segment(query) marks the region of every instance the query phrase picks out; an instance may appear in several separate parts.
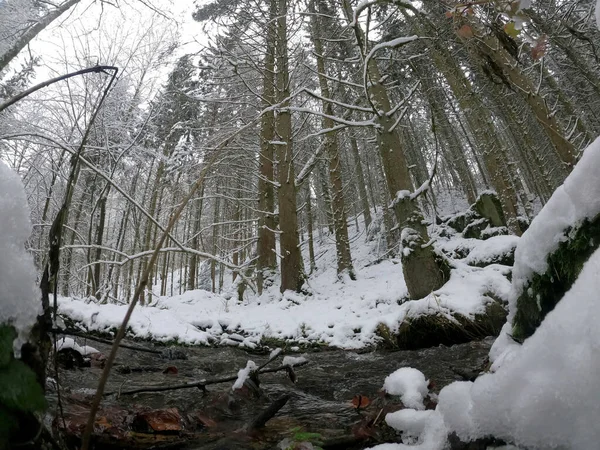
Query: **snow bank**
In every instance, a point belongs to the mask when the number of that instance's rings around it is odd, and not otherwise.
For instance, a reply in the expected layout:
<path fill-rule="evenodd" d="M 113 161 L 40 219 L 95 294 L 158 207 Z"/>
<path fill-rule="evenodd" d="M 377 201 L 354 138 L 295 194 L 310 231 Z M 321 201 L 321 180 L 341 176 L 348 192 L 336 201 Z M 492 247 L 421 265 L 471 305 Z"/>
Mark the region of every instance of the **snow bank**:
<path fill-rule="evenodd" d="M 465 440 L 491 435 L 530 449 L 559 449 L 586 450 L 597 447 L 600 440 L 600 428 L 597 424 L 600 413 L 597 376 L 600 371 L 600 335 L 597 331 L 597 325 L 600 321 L 600 305 L 598 294 L 600 271 L 600 250 L 597 250 L 587 262 L 581 274 L 571 289 L 547 316 L 535 333 L 500 366 L 496 372 L 482 376 L 473 383 L 453 383 L 440 392 L 438 409 L 449 429 L 455 431 Z"/>
<path fill-rule="evenodd" d="M 401 396 L 401 401 L 406 407 L 421 410 L 425 409 L 423 402 L 428 393 L 428 382 L 423 374 L 419 370 L 409 367 L 405 367 L 397 370 L 387 377 L 384 382 L 383 388 L 388 394 Z"/>
<path fill-rule="evenodd" d="M 317 342 L 347 349 L 355 349 L 375 345 L 380 341 L 376 329 L 383 323 L 392 333 L 397 331 L 404 320 L 411 320 L 424 315 L 440 315 L 452 320 L 457 313 L 469 318 L 486 312 L 486 307 L 493 297 L 507 301 L 510 287 L 505 268 L 498 266 L 479 268 L 458 262 L 452 272 L 449 282 L 437 291 L 423 299 L 403 302 L 407 294 L 400 260 L 388 259 L 375 263 L 381 255 L 378 240 L 366 241 L 362 224 L 358 235 L 354 227 L 349 228 L 352 255 L 357 276 L 357 281 L 338 280 L 334 237 L 323 234 L 323 240 L 316 239 L 315 248 L 317 268 L 307 282 L 308 295 L 287 292 L 282 296 L 277 286 L 272 286 L 259 297 L 248 291 L 244 302 L 238 302 L 236 286 L 231 283 L 231 277 L 226 275 L 224 292 L 220 295 L 201 290 L 188 291 L 180 295 L 161 297 L 154 291 L 152 307 L 137 307 L 134 311 L 129 326 L 128 334 L 143 338 L 164 341 L 175 341 L 189 345 L 214 343 L 249 348 L 255 347 L 264 338 L 307 344 Z M 73 298 L 59 298 L 59 311 L 95 331 L 108 331 L 119 327 L 127 305 L 102 305 Z M 179 279 L 173 279 L 173 285 L 178 286 Z M 460 242 L 473 241 L 457 237 Z M 305 268 L 310 266 L 309 260 L 305 260 Z M 309 258 L 305 247 L 304 257 Z"/>
<path fill-rule="evenodd" d="M 10 323 L 16 330 L 18 335 L 14 342 L 14 350 L 15 356 L 19 357 L 21 346 L 27 339 L 32 327 L 35 323 L 38 315 L 42 312 L 39 288 L 35 285 L 36 275 L 33 259 L 24 249 L 24 244 L 31 232 L 31 225 L 27 200 L 20 177 L 0 161 L 0 306 L 0 324 Z"/>
<path fill-rule="evenodd" d="M 129 333 L 138 337 L 163 342 L 177 340 L 182 343 L 191 344 L 209 344 L 210 334 L 197 328 L 175 311 L 171 311 L 154 307 L 137 307 L 134 311 L 128 326 Z M 106 304 L 102 305 L 78 299 L 59 297 L 59 313 L 64 314 L 83 325 L 89 330 L 104 332 L 118 329 L 121 324 L 129 305 L 122 305 Z"/>
<path fill-rule="evenodd" d="M 159 298 L 155 307 L 136 307 L 129 323 L 129 335 L 165 342 L 174 340 L 189 345 L 217 343 L 253 348 L 265 337 L 306 344 L 317 342 L 348 349 L 355 349 L 376 344 L 379 339 L 376 332 L 379 324 L 384 324 L 394 333 L 403 321 L 429 314 L 442 315 L 451 319 L 455 313 L 470 317 L 485 312 L 487 304 L 493 300 L 485 294 L 491 293 L 495 297 L 507 300 L 510 286 L 502 266 L 490 266 L 482 269 L 463 264 L 453 270 L 449 282 L 440 289 L 424 299 L 400 303 L 406 291 L 402 276 L 401 265 L 389 261 L 358 270 L 359 281 L 338 282 L 334 263 L 311 281 L 312 296 L 287 293 L 282 297 L 276 287 L 260 297 L 253 297 L 242 303 L 200 290 L 188 291 L 179 296 Z M 89 330 L 106 331 L 118 328 L 127 309 L 127 305 L 99 304 L 73 298 L 59 298 L 59 312 L 82 324 Z"/>

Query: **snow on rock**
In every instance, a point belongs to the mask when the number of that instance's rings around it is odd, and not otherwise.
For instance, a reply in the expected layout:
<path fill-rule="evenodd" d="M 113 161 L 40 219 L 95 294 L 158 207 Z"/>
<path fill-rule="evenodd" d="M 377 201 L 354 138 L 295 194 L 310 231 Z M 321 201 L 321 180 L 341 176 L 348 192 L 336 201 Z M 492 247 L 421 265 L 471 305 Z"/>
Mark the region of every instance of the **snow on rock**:
<path fill-rule="evenodd" d="M 14 356 L 19 357 L 22 344 L 25 343 L 38 315 L 42 312 L 39 288 L 35 285 L 36 275 L 33 259 L 25 250 L 24 245 L 32 230 L 27 200 L 20 177 L 0 160 L 0 309 L 0 324 L 11 324 L 16 330 L 18 335 L 14 342 Z"/>
<path fill-rule="evenodd" d="M 472 265 L 482 265 L 494 263 L 502 261 L 514 252 L 519 241 L 519 237 L 512 235 L 502 235 L 500 236 L 495 236 L 483 241 L 479 241 L 475 244 L 465 260 L 466 263 Z"/>
<path fill-rule="evenodd" d="M 83 356 L 86 356 L 94 353 L 98 353 L 100 351 L 90 346 L 85 345 L 81 346 L 72 338 L 68 337 L 63 337 L 57 341 L 57 350 L 59 351 L 65 349 L 72 349 L 79 353 Z"/>
<path fill-rule="evenodd" d="M 387 376 L 384 382 L 383 388 L 388 394 L 400 396 L 402 402 L 406 407 L 421 410 L 425 409 L 423 402 L 424 398 L 428 395 L 428 382 L 422 372 L 416 369 L 409 367 L 405 367 L 399 369 Z"/>
<path fill-rule="evenodd" d="M 241 389 L 251 373 L 257 370 L 257 365 L 253 361 L 249 360 L 245 368 L 238 370 L 238 377 L 232 387 L 232 391 L 233 390 Z"/>
<path fill-rule="evenodd" d="M 448 429 L 456 431 L 463 440 L 492 435 L 513 444 L 531 449 L 557 449 L 586 450 L 597 447 L 600 440 L 600 428 L 597 423 L 600 412 L 600 402 L 598 396 L 598 374 L 600 370 L 600 334 L 596 331 L 600 318 L 600 304 L 597 300 L 600 283 L 600 249 L 589 258 L 576 282 L 554 309 L 546 317 L 534 334 L 519 347 L 515 348 L 494 373 L 483 375 L 474 382 L 452 383 L 440 392 L 437 411 L 441 414 Z"/>

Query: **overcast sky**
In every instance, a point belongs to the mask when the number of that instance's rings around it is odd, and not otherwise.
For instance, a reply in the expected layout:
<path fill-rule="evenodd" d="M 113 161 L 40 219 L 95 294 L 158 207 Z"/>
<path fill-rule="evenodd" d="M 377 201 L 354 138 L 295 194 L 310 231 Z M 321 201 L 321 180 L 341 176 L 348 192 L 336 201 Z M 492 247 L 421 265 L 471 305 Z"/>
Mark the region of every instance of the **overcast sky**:
<path fill-rule="evenodd" d="M 75 42 L 81 37 L 87 40 L 90 54 L 98 58 L 94 62 L 103 64 L 101 52 L 93 50 L 104 33 L 112 35 L 131 36 L 132 41 L 145 32 L 154 21 L 167 22 L 170 31 L 178 35 L 178 40 L 181 45 L 173 56 L 173 62 L 178 56 L 200 50 L 201 45 L 197 43 L 206 39 L 202 34 L 202 27 L 190 17 L 194 9 L 194 0 L 144 0 L 144 3 L 151 4 L 169 19 L 161 17 L 138 0 L 119 0 L 119 9 L 106 4 L 102 6 L 101 2 L 89 0 L 82 0 L 79 4 L 54 22 L 33 41 L 30 47 L 31 54 L 42 57 L 42 67 L 37 70 L 36 81 L 41 81 L 54 74 L 64 72 L 64 65 L 59 61 L 70 60 L 76 62 L 79 52 L 75 49 L 83 44 Z M 168 68 L 164 68 L 164 74 L 168 73 Z"/>

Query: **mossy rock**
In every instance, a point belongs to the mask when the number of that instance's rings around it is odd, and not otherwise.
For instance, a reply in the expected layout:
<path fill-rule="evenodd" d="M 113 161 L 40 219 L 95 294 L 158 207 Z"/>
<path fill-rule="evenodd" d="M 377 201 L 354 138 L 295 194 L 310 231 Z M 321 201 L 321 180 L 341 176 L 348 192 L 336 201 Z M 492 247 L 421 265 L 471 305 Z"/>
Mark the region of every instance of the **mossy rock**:
<path fill-rule="evenodd" d="M 466 238 L 481 239 L 483 230 L 485 230 L 490 224 L 488 220 L 484 218 L 480 218 L 471 223 L 464 229 L 463 233 L 463 237 Z"/>
<path fill-rule="evenodd" d="M 472 210 L 467 210 L 467 211 L 453 216 L 446 221 L 446 225 L 452 228 L 458 232 L 463 232 L 467 226 L 475 220 L 479 218 L 476 213 Z"/>
<path fill-rule="evenodd" d="M 487 219 L 493 227 L 499 227 L 507 225 L 501 203 L 496 193 L 487 191 L 479 195 L 475 203 L 472 207 L 477 213 L 480 216 Z"/>
<path fill-rule="evenodd" d="M 395 348 L 406 350 L 413 350 L 437 346 L 442 344 L 448 346 L 469 342 L 491 336 L 497 336 L 506 321 L 507 312 L 505 306 L 500 302 L 493 300 L 486 307 L 486 312 L 475 316 L 471 318 L 458 314 L 452 316 L 454 320 L 440 314 L 425 315 L 412 319 L 405 319 L 396 333 Z M 390 337 L 384 340 L 389 348 Z"/>
<path fill-rule="evenodd" d="M 588 259 L 600 244 L 600 214 L 591 220 L 585 220 L 580 226 L 566 230 L 567 240 L 560 243 L 557 249 L 547 257 L 548 268 L 544 273 L 534 274 L 528 282 L 524 285 L 521 293 L 517 300 L 517 309 L 512 326 L 512 336 L 519 341 L 523 341 L 532 335 L 548 313 L 554 309 L 557 304 L 574 283 Z"/>
<path fill-rule="evenodd" d="M 450 276 L 450 268 L 445 259 L 435 253 L 434 248 L 430 245 L 425 245 L 423 238 L 416 230 L 407 227 L 403 229 L 401 241 L 403 250 L 401 256 L 403 274 L 406 283 L 410 298 L 415 299 L 423 298 L 432 292 L 444 285 Z"/>

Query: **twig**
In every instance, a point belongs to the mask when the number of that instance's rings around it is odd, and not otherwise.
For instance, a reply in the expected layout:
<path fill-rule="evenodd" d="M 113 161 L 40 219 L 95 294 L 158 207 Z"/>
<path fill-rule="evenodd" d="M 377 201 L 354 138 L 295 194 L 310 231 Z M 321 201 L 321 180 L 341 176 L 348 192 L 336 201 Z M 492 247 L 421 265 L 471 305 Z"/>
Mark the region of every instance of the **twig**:
<path fill-rule="evenodd" d="M 204 390 L 209 385 L 225 383 L 237 380 L 238 374 L 224 377 L 211 379 L 206 379 L 182 384 L 174 385 L 146 387 L 124 391 L 120 391 L 118 395 L 131 395 L 139 393 L 152 392 L 160 392 L 193 388 L 198 388 Z M 284 370 L 288 372 L 290 365 L 282 365 L 277 367 L 268 369 L 264 369 L 257 372 L 259 374 L 272 373 Z M 294 365 L 296 367 L 306 365 L 309 361 L 305 361 Z M 102 394 L 105 396 L 116 394 L 118 392 L 109 392 Z"/>
<path fill-rule="evenodd" d="M 118 69 L 113 66 L 98 66 L 84 69 L 57 77 L 38 84 L 17 95 L 0 105 L 0 112 L 36 91 L 55 83 L 69 78 L 89 73 L 104 73 L 108 70 L 112 71 L 116 74 Z"/>
<path fill-rule="evenodd" d="M 264 427 L 267 422 L 272 418 L 286 405 L 290 398 L 290 394 L 284 394 L 283 396 L 277 399 L 270 405 L 265 409 L 254 419 L 246 426 L 246 430 L 250 431 L 258 429 Z"/>

